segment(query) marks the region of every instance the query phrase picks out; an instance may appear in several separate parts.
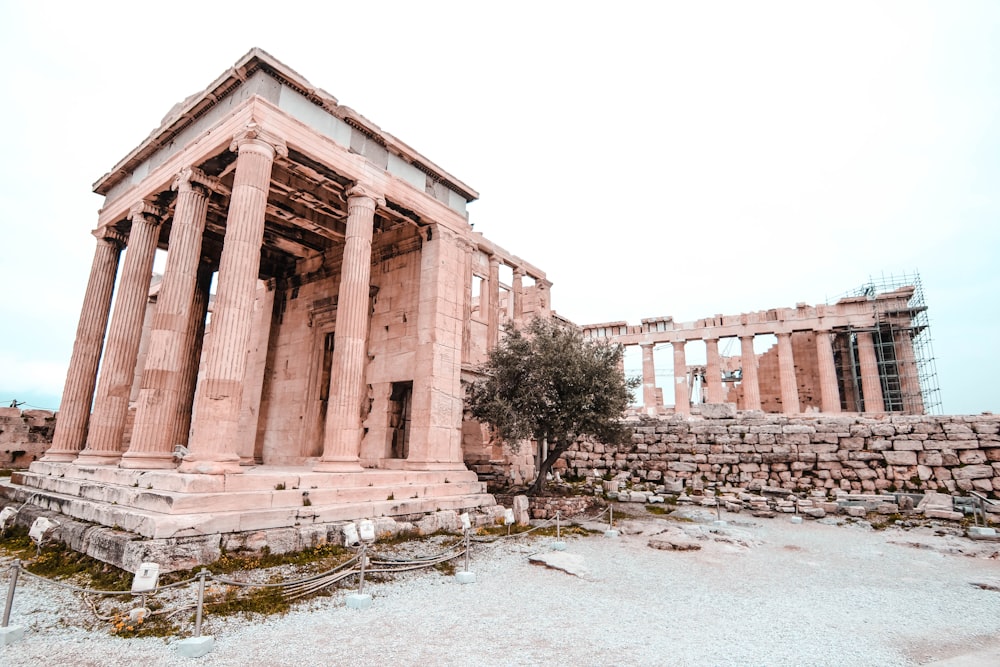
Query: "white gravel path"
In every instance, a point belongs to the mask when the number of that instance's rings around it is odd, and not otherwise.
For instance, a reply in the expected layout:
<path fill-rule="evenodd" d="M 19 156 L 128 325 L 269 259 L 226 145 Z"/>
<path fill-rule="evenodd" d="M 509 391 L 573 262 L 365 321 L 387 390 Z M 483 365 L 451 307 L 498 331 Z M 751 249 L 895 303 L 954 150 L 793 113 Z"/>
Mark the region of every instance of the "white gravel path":
<path fill-rule="evenodd" d="M 963 538 L 935 536 L 930 529 L 873 531 L 850 525 L 790 524 L 787 517 L 755 521 L 731 514 L 728 527 L 712 534 L 710 526 L 651 520 L 616 538 L 567 538 L 569 552 L 583 557 L 589 575 L 583 578 L 527 563 L 529 554 L 544 550 L 550 539 L 475 546 L 471 569 L 478 582 L 464 586 L 432 570 L 365 587 L 375 598 L 370 610 L 347 610 L 341 593 L 298 605 L 284 616 L 251 620 L 206 618 L 204 632 L 216 637 L 215 651 L 199 659 L 182 658 L 168 640 L 125 640 L 80 628 L 82 605 L 73 595 L 28 579 L 18 589 L 11 622 L 27 628 L 24 640 L 0 649 L 0 665 L 7 667 L 46 665 L 291 666 L 318 664 L 357 665 L 795 665 L 916 665 L 955 656 L 949 665 L 1000 665 L 1000 592 L 974 586 L 980 582 L 1000 588 L 1000 543 L 973 543 Z M 702 535 L 703 550 L 682 552 L 649 549 L 649 536 L 667 528 Z"/>

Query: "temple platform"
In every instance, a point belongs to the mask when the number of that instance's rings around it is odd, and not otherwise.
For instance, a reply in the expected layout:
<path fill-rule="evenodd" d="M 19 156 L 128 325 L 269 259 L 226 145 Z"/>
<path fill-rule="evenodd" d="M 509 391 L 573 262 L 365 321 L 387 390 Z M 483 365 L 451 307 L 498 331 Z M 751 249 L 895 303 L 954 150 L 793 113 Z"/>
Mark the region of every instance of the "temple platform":
<path fill-rule="evenodd" d="M 383 530 L 391 532 L 395 523 L 420 522 L 425 516 L 449 511 L 453 514 L 469 511 L 480 516 L 480 522 L 489 521 L 498 508 L 474 472 L 464 469 L 427 471 L 370 469 L 355 473 L 317 473 L 306 467 L 254 466 L 237 474 L 215 475 L 185 474 L 169 471 L 126 470 L 112 466 L 79 466 L 69 463 L 33 462 L 29 470 L 14 472 L 8 484 L 0 484 L 0 503 L 40 510 L 65 525 L 62 541 L 93 556 L 132 571 L 151 552 L 167 552 L 176 569 L 212 561 L 212 555 L 224 548 L 270 548 L 272 552 L 290 551 L 337 539 L 343 521 L 385 518 Z M 95 527 L 102 528 L 99 539 L 84 536 Z"/>

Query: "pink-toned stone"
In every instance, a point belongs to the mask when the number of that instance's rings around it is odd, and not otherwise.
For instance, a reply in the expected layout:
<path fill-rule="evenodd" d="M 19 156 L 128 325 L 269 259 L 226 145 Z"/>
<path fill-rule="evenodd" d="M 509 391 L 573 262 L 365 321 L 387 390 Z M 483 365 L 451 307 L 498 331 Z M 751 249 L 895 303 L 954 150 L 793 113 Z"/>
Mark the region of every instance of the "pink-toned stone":
<path fill-rule="evenodd" d="M 76 460 L 82 465 L 117 464 L 122 454 L 120 450 L 128 409 L 128 400 L 134 375 L 145 308 L 151 277 L 152 266 L 162 219 L 162 210 L 144 200 L 131 206 L 128 218 L 132 221 L 121 279 L 109 328 L 106 355 L 101 366 L 101 372 L 85 447 Z"/>

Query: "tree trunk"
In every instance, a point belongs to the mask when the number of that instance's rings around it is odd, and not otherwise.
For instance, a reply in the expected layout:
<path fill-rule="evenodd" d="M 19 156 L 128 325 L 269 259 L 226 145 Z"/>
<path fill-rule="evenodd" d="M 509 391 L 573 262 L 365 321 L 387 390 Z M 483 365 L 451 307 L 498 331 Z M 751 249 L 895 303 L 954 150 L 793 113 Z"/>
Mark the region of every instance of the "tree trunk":
<path fill-rule="evenodd" d="M 560 442 L 549 442 L 549 452 L 547 457 L 540 465 L 536 479 L 528 491 L 528 495 L 540 495 L 543 491 L 547 475 L 550 470 L 558 458 L 568 449 L 569 445 L 564 445 Z"/>

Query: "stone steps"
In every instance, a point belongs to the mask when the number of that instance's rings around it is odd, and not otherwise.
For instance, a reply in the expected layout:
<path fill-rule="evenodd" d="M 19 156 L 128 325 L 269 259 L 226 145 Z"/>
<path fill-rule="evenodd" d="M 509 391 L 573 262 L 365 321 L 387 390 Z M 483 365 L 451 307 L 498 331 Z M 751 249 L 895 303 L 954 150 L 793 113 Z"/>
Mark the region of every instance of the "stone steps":
<path fill-rule="evenodd" d="M 194 512 L 170 514 L 71 495 L 52 490 L 40 490 L 20 485 L 0 485 L 0 495 L 17 503 L 29 502 L 35 506 L 85 521 L 130 532 L 145 538 L 168 538 L 239 532 L 308 525 L 377 517 L 394 517 L 424 514 L 441 510 L 463 511 L 496 505 L 493 496 L 485 493 L 470 493 L 389 500 L 384 498 L 320 504 L 302 505 L 300 494 L 298 507 L 259 507 L 250 509 Z"/>
<path fill-rule="evenodd" d="M 184 492 L 111 484 L 78 479 L 44 476 L 21 472 L 14 477 L 16 483 L 34 491 L 55 493 L 60 495 L 166 514 L 180 514 L 302 507 L 307 501 L 313 506 L 386 500 L 421 499 L 485 493 L 485 484 L 477 481 L 417 483 L 388 486 L 370 482 L 371 486 L 340 488 L 288 488 L 217 492 Z"/>
<path fill-rule="evenodd" d="M 361 472 L 338 473 L 312 472 L 310 468 L 289 466 L 268 466 L 248 467 L 238 474 L 214 475 L 184 474 L 171 470 L 131 470 L 110 466 L 80 466 L 64 463 L 46 463 L 35 461 L 28 471 L 14 474 L 96 482 L 118 486 L 190 493 L 257 491 L 273 490 L 279 486 L 289 489 L 349 488 L 356 487 L 451 483 L 466 481 L 473 482 L 478 479 L 475 473 L 467 469 L 425 470 L 366 469 Z"/>
<path fill-rule="evenodd" d="M 76 466 L 72 464 L 34 462 L 29 471 L 15 472 L 8 484 L 0 485 L 0 494 L 19 503 L 27 502 L 80 520 L 128 531 L 144 538 L 170 538 L 274 529 L 376 517 L 394 517 L 424 514 L 442 510 L 464 511 L 496 504 L 472 470 L 394 470 L 372 469 L 354 473 L 315 473 L 305 467 L 250 467 L 240 474 L 216 475 L 180 474 L 173 470 L 155 471 L 128 470 L 110 466 Z"/>

